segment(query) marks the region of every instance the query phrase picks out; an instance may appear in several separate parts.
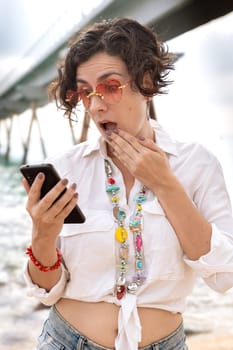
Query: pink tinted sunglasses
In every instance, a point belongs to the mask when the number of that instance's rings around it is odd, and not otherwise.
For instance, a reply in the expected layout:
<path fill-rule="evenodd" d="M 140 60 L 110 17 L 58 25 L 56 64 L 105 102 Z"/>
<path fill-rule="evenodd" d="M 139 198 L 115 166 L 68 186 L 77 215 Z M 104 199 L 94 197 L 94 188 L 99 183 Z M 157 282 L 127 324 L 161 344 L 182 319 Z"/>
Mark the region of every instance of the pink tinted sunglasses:
<path fill-rule="evenodd" d="M 85 108 L 88 109 L 90 105 L 90 101 L 91 97 L 96 96 L 100 97 L 105 103 L 109 104 L 113 104 L 117 103 L 121 100 L 122 94 L 123 89 L 128 85 L 130 81 L 128 81 L 123 84 L 121 84 L 118 80 L 114 79 L 110 79 L 99 83 L 96 86 L 96 87 L 95 91 L 91 91 L 90 89 L 86 87 L 82 87 L 76 91 L 68 90 L 66 96 L 66 101 L 71 103 L 75 105 L 80 101 L 82 101 Z"/>

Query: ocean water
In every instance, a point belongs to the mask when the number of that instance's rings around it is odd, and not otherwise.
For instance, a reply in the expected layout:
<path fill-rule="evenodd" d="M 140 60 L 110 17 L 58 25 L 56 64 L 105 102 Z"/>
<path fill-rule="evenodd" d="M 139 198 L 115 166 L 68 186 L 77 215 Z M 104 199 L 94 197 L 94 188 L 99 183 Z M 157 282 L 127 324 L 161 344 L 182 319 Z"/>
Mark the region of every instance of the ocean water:
<path fill-rule="evenodd" d="M 24 190 L 21 184 L 21 176 L 16 165 L 0 165 L 0 265 L 0 350 L 14 350 L 19 349 L 30 350 L 34 349 L 36 339 L 41 330 L 42 324 L 48 313 L 48 309 L 39 304 L 35 299 L 27 297 L 25 285 L 22 275 L 22 271 L 27 259 L 25 253 L 25 249 L 30 241 L 30 220 L 25 209 L 26 197 Z M 191 296 L 187 299 L 187 307 L 184 315 L 185 329 L 188 334 L 204 332 L 227 333 L 233 333 L 233 290 L 228 291 L 227 293 L 221 294 L 214 292 L 200 281 L 198 281 Z"/>
<path fill-rule="evenodd" d="M 47 312 L 46 308 L 36 311 L 38 304 L 34 299 L 26 297 L 26 291 L 22 273 L 23 267 L 26 263 L 27 258 L 24 252 L 26 247 L 30 241 L 30 221 L 26 212 L 25 207 L 26 197 L 21 182 L 21 177 L 19 173 L 17 164 L 8 166 L 0 165 L 0 297 L 0 350 L 17 349 L 23 349 L 28 350 L 34 348 L 35 340 L 43 320 Z"/>

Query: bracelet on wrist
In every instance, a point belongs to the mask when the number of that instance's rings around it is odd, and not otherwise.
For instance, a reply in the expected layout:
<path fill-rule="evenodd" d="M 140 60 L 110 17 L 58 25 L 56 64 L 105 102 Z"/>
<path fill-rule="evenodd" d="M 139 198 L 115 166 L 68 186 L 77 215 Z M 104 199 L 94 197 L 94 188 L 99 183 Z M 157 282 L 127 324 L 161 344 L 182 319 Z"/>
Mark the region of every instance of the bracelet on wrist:
<path fill-rule="evenodd" d="M 29 246 L 26 250 L 26 252 L 25 252 L 30 258 L 30 259 L 33 263 L 39 270 L 43 272 L 47 272 L 55 270 L 59 268 L 61 264 L 62 260 L 62 255 L 59 249 L 57 248 L 56 247 L 57 255 L 57 260 L 54 265 L 50 266 L 45 266 L 40 263 L 35 257 L 33 254 L 32 250 L 32 246 Z"/>

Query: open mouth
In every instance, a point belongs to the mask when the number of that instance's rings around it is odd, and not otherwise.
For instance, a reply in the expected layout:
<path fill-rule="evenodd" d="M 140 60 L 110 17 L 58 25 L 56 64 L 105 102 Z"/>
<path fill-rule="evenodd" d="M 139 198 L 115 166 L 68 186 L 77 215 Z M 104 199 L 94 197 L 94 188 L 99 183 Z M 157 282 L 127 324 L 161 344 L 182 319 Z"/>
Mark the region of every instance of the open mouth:
<path fill-rule="evenodd" d="M 105 121 L 107 122 L 102 122 L 101 121 L 100 126 L 103 131 L 107 131 L 107 130 L 111 131 L 115 129 L 117 129 L 117 123 L 111 122 L 109 122 Z"/>

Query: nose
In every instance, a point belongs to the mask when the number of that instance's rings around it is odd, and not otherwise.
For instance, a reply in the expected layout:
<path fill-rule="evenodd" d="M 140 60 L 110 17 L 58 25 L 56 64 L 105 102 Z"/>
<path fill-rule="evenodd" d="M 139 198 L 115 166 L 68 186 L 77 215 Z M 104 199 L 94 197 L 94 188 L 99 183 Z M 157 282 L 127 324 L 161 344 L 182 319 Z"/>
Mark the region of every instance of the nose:
<path fill-rule="evenodd" d="M 106 105 L 104 101 L 103 95 L 99 93 L 93 92 L 89 97 L 89 105 L 88 109 L 90 113 L 94 113 L 100 111 L 106 110 Z"/>

